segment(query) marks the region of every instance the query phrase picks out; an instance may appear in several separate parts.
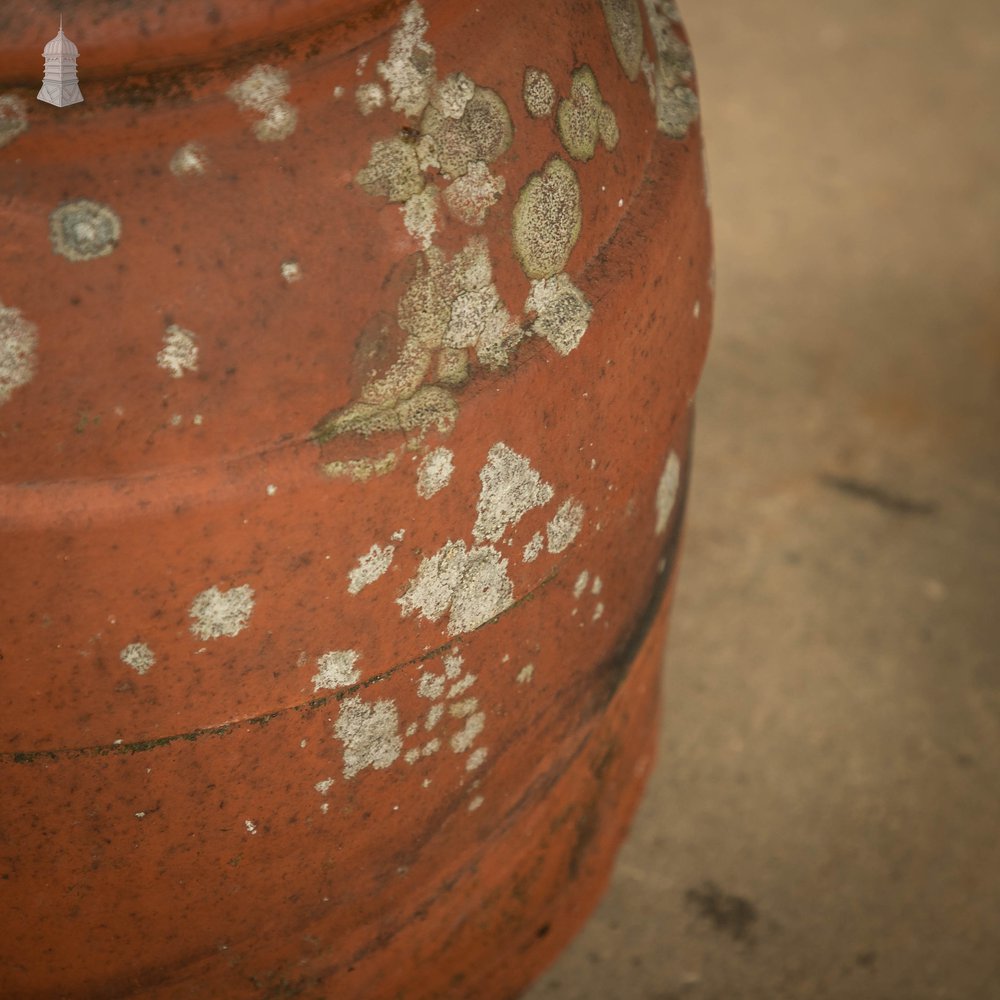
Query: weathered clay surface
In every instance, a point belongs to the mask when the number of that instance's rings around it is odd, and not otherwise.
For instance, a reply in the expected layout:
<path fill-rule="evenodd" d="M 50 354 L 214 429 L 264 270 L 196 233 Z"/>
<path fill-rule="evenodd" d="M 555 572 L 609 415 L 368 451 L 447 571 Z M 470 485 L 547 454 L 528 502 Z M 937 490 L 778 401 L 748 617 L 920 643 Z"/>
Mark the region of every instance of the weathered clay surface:
<path fill-rule="evenodd" d="M 660 4 L 510 5 L 324 3 L 262 4 L 174 2 L 95 5 L 72 26 L 88 100 L 67 110 L 30 102 L 37 23 L 26 1 L 4 8 L 0 91 L 0 273 L 0 773 L 1 994 L 15 996 L 268 997 L 272 996 L 501 997 L 513 995 L 574 931 L 598 892 L 649 765 L 658 665 L 687 481 L 690 409 L 711 323 L 710 249 L 697 117 L 672 114 L 691 82 L 682 30 Z"/>

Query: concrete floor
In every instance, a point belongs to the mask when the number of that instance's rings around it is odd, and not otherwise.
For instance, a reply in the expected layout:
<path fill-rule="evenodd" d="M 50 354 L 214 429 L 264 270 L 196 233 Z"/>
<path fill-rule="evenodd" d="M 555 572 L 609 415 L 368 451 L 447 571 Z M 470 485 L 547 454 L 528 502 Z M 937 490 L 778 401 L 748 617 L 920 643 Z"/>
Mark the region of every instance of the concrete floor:
<path fill-rule="evenodd" d="M 702 387 L 687 541 L 667 660 L 661 759 L 605 901 L 581 936 L 527 996 L 531 1000 L 811 1000 L 991 1000 L 1000 995 L 1000 8 L 993 0 L 843 0 L 835 4 L 813 0 L 689 0 L 684 10 L 698 61 L 717 241 L 717 311 L 714 343 Z"/>

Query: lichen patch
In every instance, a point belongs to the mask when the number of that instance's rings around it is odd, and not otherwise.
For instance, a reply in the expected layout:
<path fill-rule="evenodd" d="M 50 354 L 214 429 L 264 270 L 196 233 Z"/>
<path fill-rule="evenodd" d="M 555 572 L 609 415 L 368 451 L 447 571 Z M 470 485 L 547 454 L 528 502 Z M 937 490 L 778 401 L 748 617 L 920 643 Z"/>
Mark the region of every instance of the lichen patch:
<path fill-rule="evenodd" d="M 592 310 L 582 293 L 564 272 L 542 280 L 532 282 L 531 290 L 525 304 L 525 311 L 538 314 L 530 327 L 530 332 L 547 340 L 560 355 L 567 355 L 578 346 L 588 326 Z"/>
<path fill-rule="evenodd" d="M 535 280 L 551 277 L 564 269 L 580 233 L 582 219 L 579 184 L 573 168 L 559 157 L 553 157 L 546 164 L 542 171 L 531 176 L 522 187 L 514 211 L 512 236 L 515 252 L 527 276 Z"/>
<path fill-rule="evenodd" d="M 634 82 L 638 76 L 643 49 L 643 29 L 638 0 L 601 0 L 602 6 L 614 49 L 620 64 L 628 79 Z"/>
<path fill-rule="evenodd" d="M 563 503 L 546 526 L 549 553 L 557 554 L 568 548 L 574 541 L 582 528 L 585 512 L 583 505 L 574 499 L 570 498 Z"/>
<path fill-rule="evenodd" d="M 430 247 L 434 235 L 437 230 L 438 206 L 438 191 L 434 185 L 426 185 L 423 190 L 407 199 L 402 208 L 405 228 L 425 249 Z"/>
<path fill-rule="evenodd" d="M 584 65 L 573 72 L 570 96 L 560 102 L 557 112 L 557 129 L 564 147 L 573 158 L 582 161 L 590 160 L 594 155 L 598 138 L 602 140 L 609 151 L 616 147 L 619 136 L 617 122 L 612 108 L 604 102 L 594 73 L 589 66 Z"/>
<path fill-rule="evenodd" d="M 312 678 L 315 692 L 323 689 L 334 690 L 356 684 L 360 678 L 360 672 L 355 665 L 361 656 L 356 650 L 337 650 L 327 652 L 319 657 L 317 661 L 317 672 Z"/>
<path fill-rule="evenodd" d="M 425 184 L 414 144 L 401 137 L 397 137 L 374 142 L 368 162 L 358 173 L 355 179 L 361 187 L 371 195 L 384 197 L 391 202 L 403 202 L 422 191 Z"/>
<path fill-rule="evenodd" d="M 465 174 L 459 177 L 444 189 L 444 200 L 450 214 L 469 226 L 482 226 L 485 222 L 489 209 L 499 200 L 505 189 L 506 183 L 503 177 L 497 177 L 491 174 L 486 162 L 477 160 L 470 163 Z"/>
<path fill-rule="evenodd" d="M 685 136 L 692 122 L 697 119 L 699 112 L 698 98 L 688 85 L 693 75 L 693 62 L 689 48 L 674 30 L 673 24 L 677 19 L 673 5 L 657 0 L 644 0 L 652 30 L 657 55 L 654 63 L 644 56 L 640 62 L 655 109 L 658 129 L 670 138 L 679 139 Z"/>
<path fill-rule="evenodd" d="M 475 90 L 475 83 L 463 73 L 457 72 L 449 75 L 434 87 L 431 98 L 431 102 L 444 116 L 457 120 L 462 118 L 469 103 L 473 98 Z"/>
<path fill-rule="evenodd" d="M 28 126 L 27 113 L 27 106 L 22 98 L 14 94 L 0 95 L 0 148 L 9 144 L 18 136 L 27 130 Z"/>
<path fill-rule="evenodd" d="M 480 471 L 481 489 L 477 507 L 477 517 L 472 532 L 478 541 L 498 541 L 508 526 L 516 524 L 529 510 L 543 505 L 553 498 L 554 492 L 551 486 L 543 481 L 526 458 L 501 442 L 490 448 L 486 463 Z"/>
<path fill-rule="evenodd" d="M 418 467 L 417 480 L 417 492 L 423 499 L 428 499 L 446 487 L 450 481 L 454 470 L 453 459 L 453 453 L 445 447 L 439 447 L 429 452 L 423 459 Z"/>
<path fill-rule="evenodd" d="M 665 531 L 676 499 L 680 480 L 680 461 L 675 451 L 670 451 L 658 484 L 655 499 L 656 518 L 655 525 L 655 532 L 658 536 Z"/>
<path fill-rule="evenodd" d="M 227 94 L 241 110 L 255 112 L 262 116 L 253 123 L 252 130 L 256 138 L 263 143 L 283 140 L 293 133 L 297 124 L 298 110 L 284 99 L 290 90 L 289 73 L 285 70 L 265 63 L 253 67 L 245 77 L 230 87 Z"/>
<path fill-rule="evenodd" d="M 491 163 L 510 148 L 513 140 L 513 128 L 508 109 L 501 96 L 491 89 L 476 86 L 471 97 L 465 105 L 461 117 L 452 118 L 433 103 L 428 106 L 421 120 L 421 133 L 431 140 L 435 163 L 445 177 L 452 179 L 463 176 L 474 162 Z"/>
<path fill-rule="evenodd" d="M 204 175 L 209 162 L 209 158 L 205 147 L 200 143 L 192 141 L 178 148 L 170 160 L 169 167 L 172 173 L 179 177 L 187 175 Z"/>
<path fill-rule="evenodd" d="M 369 551 L 360 557 L 357 564 L 348 574 L 349 585 L 347 590 L 351 594 L 356 594 L 366 587 L 373 583 L 387 572 L 393 560 L 395 549 L 393 545 L 380 546 L 374 543 Z"/>
<path fill-rule="evenodd" d="M 134 642 L 123 648 L 120 652 L 120 660 L 140 675 L 145 675 L 156 662 L 155 655 L 147 644 L 140 642 Z"/>
<path fill-rule="evenodd" d="M 26 319 L 18 308 L 4 306 L 0 301 L 0 406 L 7 402 L 15 390 L 30 382 L 36 370 L 37 326 Z"/>
<path fill-rule="evenodd" d="M 528 563 L 533 562 L 541 552 L 544 547 L 544 538 L 541 532 L 536 532 L 524 547 L 523 554 L 523 562 Z"/>
<path fill-rule="evenodd" d="M 50 214 L 49 225 L 50 239 L 54 252 L 74 262 L 88 261 L 108 255 L 118 246 L 121 236 L 121 222 L 119 217 L 109 206 L 84 198 L 62 204 Z"/>
<path fill-rule="evenodd" d="M 428 104 L 435 76 L 435 52 L 425 38 L 428 25 L 423 8 L 417 0 L 413 0 L 404 11 L 400 25 L 392 35 L 387 60 L 377 63 L 377 71 L 388 87 L 392 109 L 413 118 L 419 115 Z"/>
<path fill-rule="evenodd" d="M 390 767 L 401 756 L 403 741 L 399 733 L 399 717 L 396 703 L 390 700 L 380 700 L 369 704 L 356 697 L 343 699 L 340 708 L 340 713 L 333 729 L 335 737 L 344 744 L 344 759 L 343 774 L 346 779 L 352 779 L 361 771 L 369 767 L 378 770 Z"/>
<path fill-rule="evenodd" d="M 530 66 L 525 69 L 522 94 L 526 109 L 531 117 L 537 119 L 549 116 L 555 104 L 556 90 L 548 74 L 544 71 L 535 67 Z"/>
<path fill-rule="evenodd" d="M 382 86 L 375 82 L 369 82 L 360 85 L 357 89 L 355 95 L 356 104 L 360 112 L 366 116 L 385 105 L 386 95 Z"/>
<path fill-rule="evenodd" d="M 214 586 L 200 593 L 191 604 L 188 615 L 195 620 L 189 630 L 197 637 L 204 640 L 236 636 L 246 627 L 254 607 L 254 590 L 247 584 L 224 591 Z"/>
<path fill-rule="evenodd" d="M 158 366 L 170 373 L 172 378 L 181 378 L 185 372 L 197 372 L 198 354 L 197 337 L 193 332 L 175 324 L 170 324 L 165 330 L 162 347 L 156 358 Z"/>

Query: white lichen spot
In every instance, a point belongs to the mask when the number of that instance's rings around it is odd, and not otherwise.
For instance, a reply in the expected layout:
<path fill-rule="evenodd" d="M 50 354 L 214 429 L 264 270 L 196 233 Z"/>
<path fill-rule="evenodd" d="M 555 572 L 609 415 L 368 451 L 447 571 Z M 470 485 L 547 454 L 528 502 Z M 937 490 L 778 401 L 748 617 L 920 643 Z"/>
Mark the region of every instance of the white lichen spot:
<path fill-rule="evenodd" d="M 448 679 L 453 680 L 460 676 L 462 667 L 464 663 L 464 659 L 457 651 L 458 647 L 454 647 L 453 652 L 443 657 L 443 662 L 445 669 L 445 674 Z"/>
<path fill-rule="evenodd" d="M 485 222 L 488 211 L 498 200 L 505 190 L 506 184 L 504 177 L 492 175 L 486 162 L 477 160 L 469 164 L 465 174 L 455 179 L 444 191 L 445 204 L 452 215 L 468 226 L 482 226 Z"/>
<path fill-rule="evenodd" d="M 421 751 L 417 748 L 412 748 L 406 752 L 404 759 L 407 764 L 412 765 L 416 763 L 421 758 Z"/>
<path fill-rule="evenodd" d="M 407 727 L 405 736 L 408 738 L 413 737 L 417 732 L 419 728 L 418 722 L 411 722 Z"/>
<path fill-rule="evenodd" d="M 549 116 L 554 106 L 556 94 L 555 88 L 548 74 L 540 69 L 530 66 L 525 69 L 523 85 L 523 97 L 526 108 L 531 117 L 536 119 Z"/>
<path fill-rule="evenodd" d="M 700 316 L 701 306 L 700 300 L 697 300 L 694 304 L 692 312 L 695 320 L 699 319 Z"/>
<path fill-rule="evenodd" d="M 528 563 L 533 562 L 541 552 L 544 547 L 544 538 L 541 532 L 536 532 L 525 546 L 523 553 L 523 562 Z"/>
<path fill-rule="evenodd" d="M 553 517 L 546 526 L 549 552 L 555 554 L 562 552 L 571 545 L 579 533 L 583 523 L 585 510 L 582 504 L 571 498 L 563 503 Z"/>
<path fill-rule="evenodd" d="M 485 801 L 482 795 L 477 795 L 471 799 L 468 805 L 468 811 L 473 812 L 479 809 Z"/>
<path fill-rule="evenodd" d="M 583 570 L 579 575 L 574 585 L 573 592 L 574 599 L 579 599 L 586 589 L 589 581 L 589 573 L 587 570 Z"/>
<path fill-rule="evenodd" d="M 386 99 L 385 91 L 381 85 L 375 82 L 360 84 L 356 92 L 355 97 L 357 106 L 363 115 L 369 115 L 374 111 L 384 106 Z"/>
<path fill-rule="evenodd" d="M 596 622 L 602 617 L 604 610 L 604 603 L 598 602 L 595 607 L 594 611 L 592 615 L 592 621 Z"/>
<path fill-rule="evenodd" d="M 496 541 L 500 539 L 508 525 L 515 525 L 529 510 L 543 505 L 552 499 L 554 492 L 551 486 L 542 480 L 538 472 L 532 468 L 530 462 L 500 441 L 491 447 L 485 464 L 480 472 L 481 490 L 477 506 L 477 518 L 472 530 L 475 537 L 481 541 Z"/>
<path fill-rule="evenodd" d="M 170 161 L 169 168 L 175 176 L 193 175 L 204 175 L 209 161 L 206 149 L 200 142 L 189 142 L 177 149 Z"/>
<path fill-rule="evenodd" d="M 336 85 L 333 90 L 333 95 L 334 99 L 339 100 L 344 96 L 345 92 L 345 87 L 341 85 Z"/>
<path fill-rule="evenodd" d="M 320 810 L 324 815 L 328 813 L 329 809 L 329 802 L 325 802 L 320 805 Z"/>
<path fill-rule="evenodd" d="M 61 205 L 50 214 L 50 239 L 54 252 L 74 262 L 93 260 L 108 255 L 118 246 L 121 235 L 121 219 L 109 206 L 87 199 L 78 199 Z"/>
<path fill-rule="evenodd" d="M 156 358 L 158 366 L 169 372 L 173 378 L 181 378 L 185 371 L 197 372 L 198 356 L 197 336 L 192 332 L 176 324 L 170 324 L 165 330 L 162 349 L 158 353 Z"/>
<path fill-rule="evenodd" d="M 665 530 L 677 496 L 680 478 L 680 461 L 675 452 L 671 451 L 668 457 L 657 487 L 655 500 L 656 514 L 655 534 L 662 534 Z"/>
<path fill-rule="evenodd" d="M 472 752 L 466 762 L 466 771 L 472 771 L 478 769 L 486 761 L 488 754 L 488 748 L 482 747 Z"/>
<path fill-rule="evenodd" d="M 452 750 L 456 753 L 462 753 L 468 751 L 485 727 L 485 713 L 477 712 L 467 717 L 463 729 L 453 734 L 449 742 Z"/>
<path fill-rule="evenodd" d="M 200 593 L 191 604 L 188 615 L 196 621 L 190 627 L 190 631 L 199 638 L 204 640 L 236 636 L 246 627 L 254 607 L 254 590 L 247 584 L 224 591 L 214 586 Z"/>
<path fill-rule="evenodd" d="M 262 142 L 271 142 L 286 139 L 294 130 L 297 123 L 297 109 L 283 99 L 290 91 L 289 75 L 287 71 L 274 66 L 259 64 L 228 90 L 227 94 L 241 110 L 255 112 L 263 116 L 253 123 L 252 130 L 257 139 Z"/>
<path fill-rule="evenodd" d="M 401 208 L 405 227 L 412 237 L 420 243 L 425 250 L 431 246 L 434 234 L 437 230 L 438 206 L 438 192 L 436 186 L 428 185 L 421 191 L 409 197 Z"/>
<path fill-rule="evenodd" d="M 428 732 L 432 731 L 440 721 L 444 713 L 445 707 L 443 704 L 439 703 L 432 706 L 428 713 L 425 722 L 425 730 Z"/>
<path fill-rule="evenodd" d="M 299 263 L 294 260 L 288 260 L 281 263 L 281 274 L 284 280 L 289 284 L 297 282 L 301 280 L 303 276 L 302 269 Z"/>
<path fill-rule="evenodd" d="M 322 796 L 326 796 L 335 782 L 334 777 L 329 777 L 318 782 L 314 786 L 315 790 Z"/>
<path fill-rule="evenodd" d="M 418 695 L 423 698 L 434 700 L 441 698 L 444 692 L 446 684 L 446 680 L 445 676 L 428 673 L 421 674 L 418 684 Z"/>
<path fill-rule="evenodd" d="M 377 71 L 388 87 L 392 102 L 392 109 L 411 117 L 417 117 L 427 106 L 435 76 L 434 50 L 424 38 L 428 25 L 421 3 L 413 0 L 403 12 L 400 27 L 394 32 L 389 45 L 388 59 L 377 64 Z"/>
<path fill-rule="evenodd" d="M 599 576 L 595 576 L 591 589 L 591 593 L 596 596 L 600 594 L 603 588 L 603 584 L 601 579 Z"/>
<path fill-rule="evenodd" d="M 322 689 L 333 690 L 355 684 L 360 678 L 360 672 L 355 665 L 360 657 L 359 653 L 353 650 L 339 650 L 328 652 L 320 656 L 317 661 L 318 672 L 311 678 L 314 685 L 314 692 Z"/>
<path fill-rule="evenodd" d="M 11 142 L 28 128 L 27 113 L 27 106 L 22 98 L 14 94 L 0 95 L 0 149 Z"/>
<path fill-rule="evenodd" d="M 447 698 L 452 699 L 457 697 L 469 689 L 476 681 L 477 676 L 471 673 L 466 675 L 458 681 L 454 683 L 448 691 Z"/>
<path fill-rule="evenodd" d="M 542 280 L 532 281 L 531 290 L 525 302 L 525 311 L 538 314 L 530 327 L 530 332 L 547 340 L 560 355 L 566 356 L 578 346 L 587 329 L 592 312 L 592 308 L 583 295 L 564 272 Z"/>
<path fill-rule="evenodd" d="M 255 835 L 257 832 L 257 826 L 255 822 L 250 819 L 246 819 L 244 824 L 247 831 L 250 835 Z"/>
<path fill-rule="evenodd" d="M 362 76 L 370 58 L 370 53 L 362 53 L 358 58 L 355 73 L 358 78 Z"/>
<path fill-rule="evenodd" d="M 155 655 L 146 643 L 137 642 L 128 645 L 120 651 L 120 658 L 123 663 L 133 669 L 140 675 L 145 675 L 156 662 Z"/>
<path fill-rule="evenodd" d="M 528 683 L 532 680 L 534 672 L 534 665 L 529 663 L 521 669 L 516 677 L 516 682 L 521 685 Z"/>
<path fill-rule="evenodd" d="M 449 713 L 452 717 L 460 719 L 466 718 L 475 712 L 479 705 L 478 698 L 470 698 L 462 701 L 454 703 L 449 706 Z"/>
<path fill-rule="evenodd" d="M 7 402 L 15 390 L 27 384 L 33 378 L 36 368 L 37 326 L 27 320 L 17 308 L 4 306 L 0 301 L 0 405 Z"/>
<path fill-rule="evenodd" d="M 366 703 L 356 696 L 341 702 L 340 713 L 334 727 L 334 736 L 344 743 L 344 777 L 351 780 L 364 768 L 384 769 L 390 767 L 402 753 L 403 741 L 399 733 L 399 718 L 396 704 L 390 700 L 382 700 L 372 703 Z"/>
<path fill-rule="evenodd" d="M 427 757 L 439 751 L 441 747 L 441 740 L 436 738 L 427 742 L 422 749 L 422 756 Z"/>
<path fill-rule="evenodd" d="M 448 448 L 438 447 L 427 454 L 419 464 L 417 476 L 417 492 L 423 499 L 428 499 L 446 487 L 450 481 L 454 470 L 453 459 L 453 454 Z"/>
<path fill-rule="evenodd" d="M 359 557 L 358 564 L 348 574 L 349 583 L 347 591 L 351 594 L 357 594 L 365 587 L 374 582 L 386 573 L 392 562 L 395 550 L 393 544 L 382 547 L 377 544 L 373 544 L 369 552 Z"/>
<path fill-rule="evenodd" d="M 278 491 L 278 487 L 274 484 L 268 484 L 265 491 L 267 496 L 274 496 Z"/>
<path fill-rule="evenodd" d="M 404 594 L 398 599 L 404 618 L 417 611 L 430 621 L 437 621 L 450 609 L 447 631 L 452 636 L 476 629 L 509 608 L 513 602 L 513 586 L 507 575 L 507 561 L 491 546 L 480 546 L 467 550 L 464 542 L 449 541 L 437 553 L 423 559 L 417 573 Z"/>

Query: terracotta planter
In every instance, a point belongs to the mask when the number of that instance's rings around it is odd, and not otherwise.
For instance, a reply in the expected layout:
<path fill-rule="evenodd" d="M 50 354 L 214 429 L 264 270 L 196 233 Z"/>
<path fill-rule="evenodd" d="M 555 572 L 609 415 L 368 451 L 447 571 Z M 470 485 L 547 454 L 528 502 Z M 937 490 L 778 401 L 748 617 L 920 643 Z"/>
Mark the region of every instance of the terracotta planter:
<path fill-rule="evenodd" d="M 42 47 L 55 30 L 28 0 L 12 0 L 0 14 L 0 606 L 0 995 L 15 997 L 511 997 L 524 986 L 583 921 L 601 889 L 651 763 L 663 631 L 681 524 L 692 403 L 710 324 L 710 246 L 696 107 L 684 34 L 668 2 L 416 3 L 101 0 L 66 11 L 65 32 L 78 47 L 82 104 L 61 108 L 37 102 Z"/>

